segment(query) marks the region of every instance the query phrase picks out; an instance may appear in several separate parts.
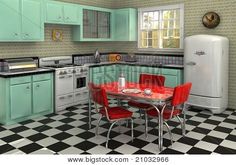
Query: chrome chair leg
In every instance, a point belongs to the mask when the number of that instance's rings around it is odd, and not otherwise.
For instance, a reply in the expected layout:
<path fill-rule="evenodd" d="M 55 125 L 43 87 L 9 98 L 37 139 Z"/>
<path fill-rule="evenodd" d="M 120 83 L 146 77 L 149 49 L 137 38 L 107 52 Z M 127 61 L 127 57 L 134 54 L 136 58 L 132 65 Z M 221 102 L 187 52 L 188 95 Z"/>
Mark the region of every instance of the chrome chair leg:
<path fill-rule="evenodd" d="M 143 110 L 139 109 L 139 115 L 141 119 L 142 117 L 142 113 L 141 115 L 142 111 Z"/>
<path fill-rule="evenodd" d="M 131 133 L 132 143 L 133 141 L 134 136 L 133 129 L 133 119 L 131 117 L 130 121 L 131 119 Z"/>
<path fill-rule="evenodd" d="M 164 124 L 166 127 L 170 137 L 171 143 L 171 147 L 173 143 L 173 137 L 169 126 L 165 121 Z"/>
<path fill-rule="evenodd" d="M 106 144 L 106 148 L 108 148 L 108 144 L 110 133 L 111 130 L 115 123 L 116 125 L 117 121 L 116 121 L 112 123 L 108 131 L 107 135 Z"/>
<path fill-rule="evenodd" d="M 126 127 L 128 127 L 129 123 L 128 119 L 126 122 Z"/>
<path fill-rule="evenodd" d="M 95 134 L 97 137 L 98 133 L 98 129 L 100 122 L 102 118 L 102 115 L 100 115 L 100 116 L 97 123 L 96 128 Z"/>
<path fill-rule="evenodd" d="M 160 153 L 162 151 L 163 147 L 163 125 L 162 116 L 159 116 L 158 121 L 159 119 L 159 128 L 158 133 L 159 131 L 159 137 L 158 141 Z"/>
<path fill-rule="evenodd" d="M 185 125 L 184 118 L 182 122 L 179 116 L 176 116 L 176 117 L 180 123 L 181 124 L 182 134 L 184 137 L 185 135 Z"/>
<path fill-rule="evenodd" d="M 146 112 L 144 113 L 145 117 L 145 137 L 147 140 L 148 136 L 148 118 Z"/>

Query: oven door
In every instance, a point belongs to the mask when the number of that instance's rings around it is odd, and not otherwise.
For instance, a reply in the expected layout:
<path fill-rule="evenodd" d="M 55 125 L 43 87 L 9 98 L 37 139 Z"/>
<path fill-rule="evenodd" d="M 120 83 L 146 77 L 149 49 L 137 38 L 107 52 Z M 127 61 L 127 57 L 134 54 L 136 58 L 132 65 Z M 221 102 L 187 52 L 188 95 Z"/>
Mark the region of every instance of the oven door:
<path fill-rule="evenodd" d="M 59 96 L 57 95 L 62 95 L 70 93 L 73 93 L 73 74 L 69 74 L 65 75 L 57 75 L 56 78 L 56 95 Z"/>
<path fill-rule="evenodd" d="M 86 89 L 87 89 L 87 82 L 88 84 L 87 80 L 88 82 L 87 78 L 87 74 L 78 74 L 74 76 L 74 89 L 76 92 L 79 91 Z"/>

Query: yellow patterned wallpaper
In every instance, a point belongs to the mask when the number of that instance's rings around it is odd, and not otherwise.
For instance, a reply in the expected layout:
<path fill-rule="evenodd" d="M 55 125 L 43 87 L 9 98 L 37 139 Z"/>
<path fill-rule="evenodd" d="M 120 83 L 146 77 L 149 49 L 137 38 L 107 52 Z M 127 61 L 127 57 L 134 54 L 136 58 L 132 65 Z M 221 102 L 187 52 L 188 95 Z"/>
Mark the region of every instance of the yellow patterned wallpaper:
<path fill-rule="evenodd" d="M 229 80 L 229 108 L 236 108 L 236 39 L 236 22 L 234 17 L 236 14 L 236 0 L 145 0 L 147 1 L 141 0 L 59 0 L 66 2 L 79 3 L 85 5 L 113 8 L 133 7 L 137 8 L 142 7 L 148 7 L 180 3 L 184 3 L 185 9 L 185 36 L 197 34 L 211 34 L 222 35 L 228 37 L 230 41 Z M 45 42 L 23 43 L 0 43 L 0 58 L 4 58 L 28 56 L 46 56 L 69 55 L 76 53 L 89 53 L 94 52 L 97 47 L 102 52 L 116 51 L 129 52 L 133 52 L 137 51 L 137 42 L 71 42 L 71 30 L 72 26 L 47 24 L 45 26 Z M 202 15 L 209 11 L 215 11 L 220 15 L 221 21 L 218 27 L 214 29 L 208 29 L 203 26 L 201 22 Z M 63 31 L 63 35 L 64 37 L 62 42 L 55 42 L 51 40 L 51 31 L 55 28 Z"/>

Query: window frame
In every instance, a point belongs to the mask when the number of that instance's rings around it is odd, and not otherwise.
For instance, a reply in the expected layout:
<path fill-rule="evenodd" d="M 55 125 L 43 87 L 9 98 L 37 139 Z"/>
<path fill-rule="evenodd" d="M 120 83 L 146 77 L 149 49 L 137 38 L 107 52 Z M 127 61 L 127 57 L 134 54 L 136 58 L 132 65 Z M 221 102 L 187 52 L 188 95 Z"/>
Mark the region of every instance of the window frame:
<path fill-rule="evenodd" d="M 184 4 L 177 4 L 173 5 L 169 5 L 153 7 L 141 8 L 138 9 L 138 42 L 137 44 L 138 50 L 143 51 L 150 51 L 167 52 L 183 52 L 184 32 Z M 143 12 L 160 11 L 167 10 L 171 10 L 174 9 L 180 9 L 180 20 L 179 24 L 180 32 L 180 48 L 142 48 L 140 47 L 141 41 L 141 25 L 143 22 L 143 15 L 142 17 Z M 157 26 L 159 27 L 162 25 L 160 24 Z M 161 21 L 160 19 L 159 24 Z M 159 44 L 160 40 L 158 43 Z"/>

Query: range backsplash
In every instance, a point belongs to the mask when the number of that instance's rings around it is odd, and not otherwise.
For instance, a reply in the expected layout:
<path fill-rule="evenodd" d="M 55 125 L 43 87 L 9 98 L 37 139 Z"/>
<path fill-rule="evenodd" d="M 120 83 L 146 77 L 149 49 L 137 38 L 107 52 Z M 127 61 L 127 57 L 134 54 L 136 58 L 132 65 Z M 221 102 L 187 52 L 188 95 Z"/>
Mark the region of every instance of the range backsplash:
<path fill-rule="evenodd" d="M 137 62 L 147 63 L 156 64 L 170 64 L 179 65 L 183 65 L 183 55 L 160 55 L 146 54 L 142 54 L 138 53 L 140 54 L 135 54 L 135 58 Z M 82 65 L 86 63 L 92 63 L 94 62 L 94 58 L 93 54 L 74 54 L 73 57 L 74 63 L 80 65 Z M 108 59 L 110 53 L 101 53 L 101 62 L 104 62 L 109 61 L 109 57 Z M 116 53 L 121 55 L 121 61 L 126 61 L 126 60 L 130 55 L 126 53 Z M 112 52 L 111 54 L 113 54 Z"/>

